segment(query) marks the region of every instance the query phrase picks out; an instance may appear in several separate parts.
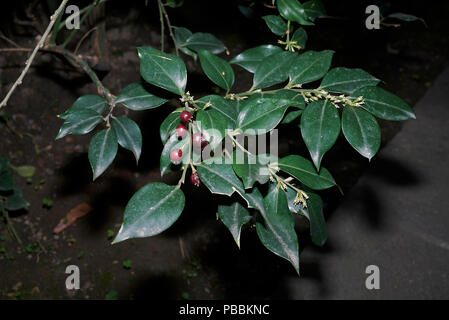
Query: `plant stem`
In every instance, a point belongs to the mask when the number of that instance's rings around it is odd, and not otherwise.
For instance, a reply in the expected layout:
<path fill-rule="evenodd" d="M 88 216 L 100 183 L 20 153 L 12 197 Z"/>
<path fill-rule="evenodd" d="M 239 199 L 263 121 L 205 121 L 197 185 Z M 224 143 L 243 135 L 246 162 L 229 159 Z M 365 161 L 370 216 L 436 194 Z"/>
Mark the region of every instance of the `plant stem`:
<path fill-rule="evenodd" d="M 180 188 L 183 183 L 185 182 L 185 178 L 188 167 L 189 169 L 189 164 L 192 166 L 192 171 L 195 172 L 193 167 L 192 160 L 192 156 L 191 158 L 192 152 L 192 142 L 191 138 L 193 134 L 192 126 L 190 123 L 189 128 L 189 133 L 190 133 L 188 145 L 188 151 L 189 151 L 188 155 L 188 159 L 189 163 L 184 163 L 184 167 L 182 175 L 179 181 L 178 180 L 177 188 Z"/>
<path fill-rule="evenodd" d="M 161 31 L 161 51 L 164 52 L 164 35 L 165 37 L 164 30 L 164 24 L 163 15 L 163 11 L 162 9 L 163 5 L 161 1 L 162 0 L 158 0 L 158 5 L 160 21 Z"/>
<path fill-rule="evenodd" d="M 250 152 L 235 139 L 232 135 L 228 134 L 228 135 L 234 143 L 237 146 L 244 152 L 248 154 L 248 155 L 252 155 L 252 153 Z"/>
<path fill-rule="evenodd" d="M 179 56 L 179 46 L 175 38 L 172 30 L 172 26 L 170 22 L 169 17 L 165 9 L 164 5 L 162 5 L 161 8 L 164 16 L 167 23 L 167 24 L 169 31 L 170 37 L 171 37 L 173 42 L 175 46 L 176 55 Z M 161 1 L 159 0 L 158 0 L 159 2 Z"/>
<path fill-rule="evenodd" d="M 6 105 L 10 97 L 16 88 L 22 83 L 23 79 L 28 71 L 39 49 L 43 47 L 47 37 L 51 30 L 57 18 L 67 4 L 68 0 L 62 0 L 61 4 L 52 16 L 51 16 L 49 25 L 48 26 L 32 53 L 28 60 L 26 61 L 26 65 L 19 77 L 8 92 L 6 96 L 0 104 L 0 109 Z"/>
<path fill-rule="evenodd" d="M 95 0 L 95 1 L 88 6 L 86 11 L 81 18 L 79 22 L 81 25 L 84 21 L 89 15 L 95 6 L 98 5 L 98 1 Z M 69 35 L 65 40 L 61 46 L 64 48 L 65 47 L 68 45 L 78 30 L 77 29 L 73 29 Z"/>

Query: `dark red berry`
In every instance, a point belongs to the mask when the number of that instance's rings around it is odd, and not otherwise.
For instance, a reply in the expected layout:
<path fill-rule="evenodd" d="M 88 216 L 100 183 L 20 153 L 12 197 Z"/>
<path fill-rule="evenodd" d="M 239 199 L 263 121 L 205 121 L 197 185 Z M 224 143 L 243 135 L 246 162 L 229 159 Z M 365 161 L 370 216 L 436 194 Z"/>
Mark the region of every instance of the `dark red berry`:
<path fill-rule="evenodd" d="M 192 116 L 192 114 L 188 111 L 185 110 L 180 113 L 180 118 L 182 122 L 189 122 L 191 120 Z"/>
<path fill-rule="evenodd" d="M 179 164 L 181 162 L 183 153 L 181 149 L 172 149 L 170 153 L 170 160 L 175 164 Z"/>
<path fill-rule="evenodd" d="M 197 172 L 193 173 L 192 173 L 190 177 L 190 180 L 192 184 L 198 187 L 201 185 L 201 182 Z"/>
<path fill-rule="evenodd" d="M 183 139 L 187 134 L 187 129 L 185 125 L 181 124 L 179 124 L 176 129 L 177 137 Z"/>
<path fill-rule="evenodd" d="M 203 140 L 202 134 L 200 133 L 195 133 L 194 135 L 193 133 L 192 141 L 194 148 L 200 148 Z"/>

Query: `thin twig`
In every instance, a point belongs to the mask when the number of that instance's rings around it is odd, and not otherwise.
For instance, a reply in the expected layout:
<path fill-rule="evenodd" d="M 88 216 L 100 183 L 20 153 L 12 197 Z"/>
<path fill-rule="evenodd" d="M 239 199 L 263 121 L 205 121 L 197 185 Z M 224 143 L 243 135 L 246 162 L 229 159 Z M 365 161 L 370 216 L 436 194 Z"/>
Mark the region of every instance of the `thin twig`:
<path fill-rule="evenodd" d="M 16 88 L 22 83 L 23 79 L 28 71 L 39 49 L 43 47 L 44 43 L 54 24 L 61 11 L 63 10 L 68 1 L 69 0 L 62 0 L 61 4 L 59 7 L 51 17 L 49 25 L 36 46 L 33 51 L 30 57 L 26 60 L 26 65 L 19 77 L 13 85 L 9 91 L 6 96 L 0 104 L 0 109 L 6 105 L 10 97 Z"/>
<path fill-rule="evenodd" d="M 84 41 L 91 32 L 97 29 L 97 27 L 94 27 L 87 32 L 85 34 L 79 41 L 77 44 L 77 45 L 74 51 L 74 54 L 76 54 L 83 41 Z"/>
<path fill-rule="evenodd" d="M 158 5 L 160 21 L 161 29 L 161 51 L 164 52 L 164 35 L 165 37 L 164 30 L 164 24 L 163 15 L 163 11 L 162 9 L 163 5 L 161 1 L 162 0 L 158 0 Z"/>
<path fill-rule="evenodd" d="M 0 48 L 0 52 L 29 52 L 33 50 L 30 48 Z"/>
<path fill-rule="evenodd" d="M 14 47 L 19 48 L 20 46 L 15 42 L 4 35 L 4 34 L 0 32 L 0 38 L 13 45 Z"/>
<path fill-rule="evenodd" d="M 172 29 L 173 28 L 170 22 L 169 17 L 166 11 L 164 6 L 162 4 L 162 7 L 161 7 L 166 20 L 169 31 L 169 33 L 175 46 L 176 55 L 179 56 L 179 50 L 178 52 L 179 47 L 177 42 L 174 36 Z"/>

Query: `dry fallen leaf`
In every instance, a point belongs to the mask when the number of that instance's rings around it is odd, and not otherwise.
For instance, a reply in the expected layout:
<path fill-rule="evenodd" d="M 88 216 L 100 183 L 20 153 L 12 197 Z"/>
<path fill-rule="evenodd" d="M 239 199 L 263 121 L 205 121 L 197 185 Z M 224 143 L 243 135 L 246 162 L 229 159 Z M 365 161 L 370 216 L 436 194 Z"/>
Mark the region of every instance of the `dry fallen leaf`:
<path fill-rule="evenodd" d="M 54 229 L 53 232 L 55 233 L 59 233 L 72 224 L 79 218 L 82 217 L 87 214 L 92 210 L 92 207 L 88 204 L 84 202 L 71 209 L 68 213 L 67 212 L 66 218 L 62 219 Z"/>

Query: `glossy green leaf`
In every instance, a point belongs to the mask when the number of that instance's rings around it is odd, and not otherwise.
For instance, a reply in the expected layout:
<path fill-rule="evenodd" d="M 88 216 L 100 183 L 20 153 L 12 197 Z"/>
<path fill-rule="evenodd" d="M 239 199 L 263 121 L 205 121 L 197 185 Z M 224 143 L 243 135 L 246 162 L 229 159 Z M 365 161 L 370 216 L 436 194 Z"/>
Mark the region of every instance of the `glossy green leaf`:
<path fill-rule="evenodd" d="M 236 175 L 233 169 L 231 164 L 227 164 L 223 158 L 220 158 L 221 163 L 210 163 L 204 162 L 197 166 L 198 174 L 202 182 L 212 193 L 230 196 L 236 191 L 241 191 L 238 193 L 244 193 L 242 183 Z"/>
<path fill-rule="evenodd" d="M 289 69 L 291 69 L 297 55 L 295 53 L 287 51 L 283 51 L 266 57 L 262 60 L 256 69 L 253 80 L 253 89 L 264 88 L 277 84 L 281 83 L 287 80 L 288 76 Z"/>
<path fill-rule="evenodd" d="M 65 121 L 61 127 L 57 136 L 56 139 L 59 139 L 69 134 L 85 134 L 91 131 L 95 128 L 97 124 L 103 121 L 103 117 L 97 112 L 92 110 L 87 109 L 85 110 L 77 110 L 76 112 L 72 112 L 68 113 L 65 117 Z"/>
<path fill-rule="evenodd" d="M 237 127 L 241 132 L 249 134 L 249 130 L 255 131 L 253 134 L 263 134 L 270 131 L 276 127 L 281 121 L 287 108 L 288 108 L 290 104 L 289 100 L 279 99 L 262 98 L 255 100 L 249 101 L 240 112 L 238 118 Z"/>
<path fill-rule="evenodd" d="M 345 137 L 352 147 L 362 155 L 370 160 L 376 154 L 379 149 L 381 141 L 381 132 L 378 124 L 375 118 L 368 112 L 360 108 L 350 107 L 348 106 L 344 108 L 342 115 L 342 130 Z"/>
<path fill-rule="evenodd" d="M 176 94 L 180 95 L 184 94 L 187 81 L 187 71 L 184 62 L 178 57 L 174 55 L 165 53 L 150 47 L 138 47 L 138 53 L 140 60 L 140 72 L 145 81 Z"/>
<path fill-rule="evenodd" d="M 7 197 L 5 205 L 5 208 L 9 211 L 19 210 L 27 207 L 31 204 L 28 202 L 23 198 L 22 191 L 17 189 L 14 189 L 12 194 L 8 196 Z"/>
<path fill-rule="evenodd" d="M 289 261 L 294 267 L 297 273 L 299 274 L 299 252 L 297 235 L 294 228 L 295 224 L 293 216 L 290 213 L 288 207 L 287 199 L 284 191 L 275 186 L 273 186 L 264 200 L 264 205 L 265 209 L 262 215 L 265 221 L 256 223 L 256 231 L 261 241 L 265 247 L 277 255 Z"/>
<path fill-rule="evenodd" d="M 314 21 L 316 18 L 321 17 L 326 17 L 326 13 L 324 5 L 321 0 L 311 0 L 304 3 L 303 4 L 304 9 L 307 16 L 310 20 Z"/>
<path fill-rule="evenodd" d="M 179 217 L 184 207 L 185 199 L 183 192 L 176 186 L 170 186 L 159 182 L 155 182 L 146 185 L 137 191 L 130 200 L 125 208 L 123 224 L 113 243 L 120 242 L 132 238 L 142 238 L 156 235 L 168 229 Z"/>
<path fill-rule="evenodd" d="M 218 54 L 226 50 L 226 46 L 218 39 L 213 35 L 209 33 L 203 33 L 199 32 L 192 35 L 186 40 L 186 44 L 188 48 L 196 52 L 203 50 L 208 50 L 214 54 Z"/>
<path fill-rule="evenodd" d="M 227 123 L 226 119 L 219 113 L 212 109 L 210 110 L 199 110 L 196 117 L 197 123 L 200 127 L 200 130 L 205 140 L 208 141 L 212 149 L 214 149 L 219 145 L 226 135 Z"/>
<path fill-rule="evenodd" d="M 267 15 L 262 17 L 267 25 L 271 32 L 279 36 L 286 34 L 287 28 L 287 24 L 280 16 L 276 15 Z"/>
<path fill-rule="evenodd" d="M 89 146 L 88 153 L 89 162 L 90 162 L 93 173 L 93 180 L 99 177 L 108 167 L 113 161 L 116 155 L 118 147 L 118 143 L 116 134 L 113 129 L 104 129 L 95 134 L 92 139 Z"/>
<path fill-rule="evenodd" d="M 175 132 L 177 126 L 181 123 L 180 118 L 180 112 L 174 111 L 176 112 L 171 113 L 165 118 L 160 127 L 160 135 L 162 143 L 165 144 L 173 133 Z"/>
<path fill-rule="evenodd" d="M 252 188 L 255 182 L 259 182 L 261 184 L 266 184 L 269 180 L 269 174 L 268 165 L 272 159 L 270 159 L 270 155 L 266 154 L 258 155 L 251 155 L 244 153 L 239 150 L 235 150 L 233 156 L 234 161 L 232 165 L 235 172 L 243 181 L 245 189 Z"/>
<path fill-rule="evenodd" d="M 329 69 L 331 64 L 332 58 L 334 52 L 330 50 L 325 50 L 320 52 L 312 51 L 308 51 L 298 56 L 291 62 L 291 66 L 288 71 L 289 81 L 290 84 L 303 84 L 312 82 L 320 79 L 327 73 Z"/>
<path fill-rule="evenodd" d="M 139 159 L 141 154 L 142 144 L 142 135 L 139 127 L 133 120 L 123 117 L 118 118 L 113 118 L 112 123 L 112 127 L 116 133 L 118 142 L 122 147 L 131 151 L 134 155 L 137 163 Z"/>
<path fill-rule="evenodd" d="M 288 100 L 289 106 L 294 107 L 298 109 L 303 109 L 307 106 L 306 105 L 305 101 L 301 93 L 296 92 L 291 90 L 281 89 L 282 90 L 277 90 L 274 94 L 270 95 L 269 94 L 261 96 L 265 98 L 282 99 Z"/>
<path fill-rule="evenodd" d="M 380 81 L 365 71 L 361 69 L 352 69 L 340 67 L 331 70 L 326 74 L 321 83 L 320 87 L 327 91 L 344 93 L 351 94 L 361 88 L 369 86 L 376 86 Z"/>
<path fill-rule="evenodd" d="M 203 70 L 209 79 L 216 84 L 227 91 L 233 86 L 235 78 L 232 68 L 228 62 L 216 56 L 209 51 L 203 50 L 197 52 L 200 59 L 201 65 Z"/>
<path fill-rule="evenodd" d="M 315 190 L 321 190 L 329 188 L 336 185 L 335 180 L 326 168 L 322 167 L 318 173 L 312 163 L 308 160 L 298 155 L 289 155 L 279 160 L 277 165 L 281 171 L 285 172 L 291 175 L 297 179 L 302 183 L 308 187 Z"/>
<path fill-rule="evenodd" d="M 160 98 L 146 91 L 143 86 L 139 83 L 133 83 L 123 88 L 115 102 L 116 104 L 121 103 L 129 109 L 137 111 L 144 110 L 152 109 L 160 106 L 168 101 L 168 100 Z"/>
<path fill-rule="evenodd" d="M 411 119 L 415 119 L 416 117 L 412 108 L 403 100 L 397 96 L 379 87 L 365 87 L 358 90 L 352 95 L 355 97 L 362 96 L 365 102 L 361 107 L 379 118 L 387 120 L 400 121 Z"/>
<path fill-rule="evenodd" d="M 176 41 L 178 45 L 180 50 L 186 54 L 192 56 L 196 56 L 195 52 L 194 52 L 188 48 L 187 47 L 187 40 L 193 33 L 189 30 L 187 28 L 181 27 L 173 27 L 174 32 L 173 32 L 175 40 Z"/>
<path fill-rule="evenodd" d="M 304 110 L 292 110 L 288 112 L 287 112 L 284 118 L 281 123 L 284 124 L 288 124 L 294 121 L 300 117 L 302 115 L 303 111 Z"/>
<path fill-rule="evenodd" d="M 257 47 L 251 48 L 241 53 L 232 59 L 230 63 L 239 65 L 248 71 L 254 73 L 261 62 L 265 58 L 274 54 L 283 52 L 282 48 L 277 46 L 269 45 L 262 45 Z"/>
<path fill-rule="evenodd" d="M 59 116 L 60 118 L 65 119 L 66 119 L 68 114 L 79 111 L 80 110 L 85 110 L 87 109 L 95 111 L 100 114 L 105 110 L 107 106 L 107 102 L 101 97 L 97 95 L 85 95 L 78 98 L 69 109 Z"/>
<path fill-rule="evenodd" d="M 4 172 L 0 172 L 0 191 L 8 191 L 13 189 L 14 185 L 13 178 L 12 174 L 8 171 L 2 171 Z"/>
<path fill-rule="evenodd" d="M 335 106 L 327 100 L 321 100 L 310 103 L 303 113 L 300 124 L 301 132 L 304 141 L 309 151 L 314 164 L 319 169 L 324 154 L 335 144 L 340 132 L 340 119 L 339 114 Z"/>
<path fill-rule="evenodd" d="M 294 33 L 291 39 L 291 41 L 295 41 L 303 50 L 306 46 L 306 45 L 308 38 L 306 31 L 302 28 L 298 28 Z"/>
<path fill-rule="evenodd" d="M 297 0 L 277 0 L 277 5 L 280 15 L 287 20 L 291 20 L 303 25 L 313 25 L 313 23 L 309 20 L 304 8 L 302 4 Z"/>
<path fill-rule="evenodd" d="M 327 238 L 326 225 L 323 213 L 323 203 L 321 197 L 311 192 L 307 192 L 307 196 L 309 197 L 306 201 L 308 207 L 304 207 L 300 204 L 297 205 L 300 207 L 300 213 L 307 217 L 310 223 L 310 233 L 312 241 L 315 245 L 322 246 L 326 242 Z"/>
<path fill-rule="evenodd" d="M 209 109 L 212 109 L 216 111 L 226 118 L 227 126 L 230 130 L 231 129 L 235 128 L 236 118 L 237 120 L 238 110 L 233 106 L 233 101 L 227 100 L 220 96 L 216 95 L 210 95 L 203 97 L 198 100 L 198 104 L 203 107 L 208 103 L 210 103 Z"/>
<path fill-rule="evenodd" d="M 218 207 L 217 216 L 230 231 L 238 247 L 240 248 L 240 239 L 241 229 L 243 225 L 249 222 L 252 218 L 247 209 L 237 202 L 236 202 L 231 205 L 219 205 Z"/>

